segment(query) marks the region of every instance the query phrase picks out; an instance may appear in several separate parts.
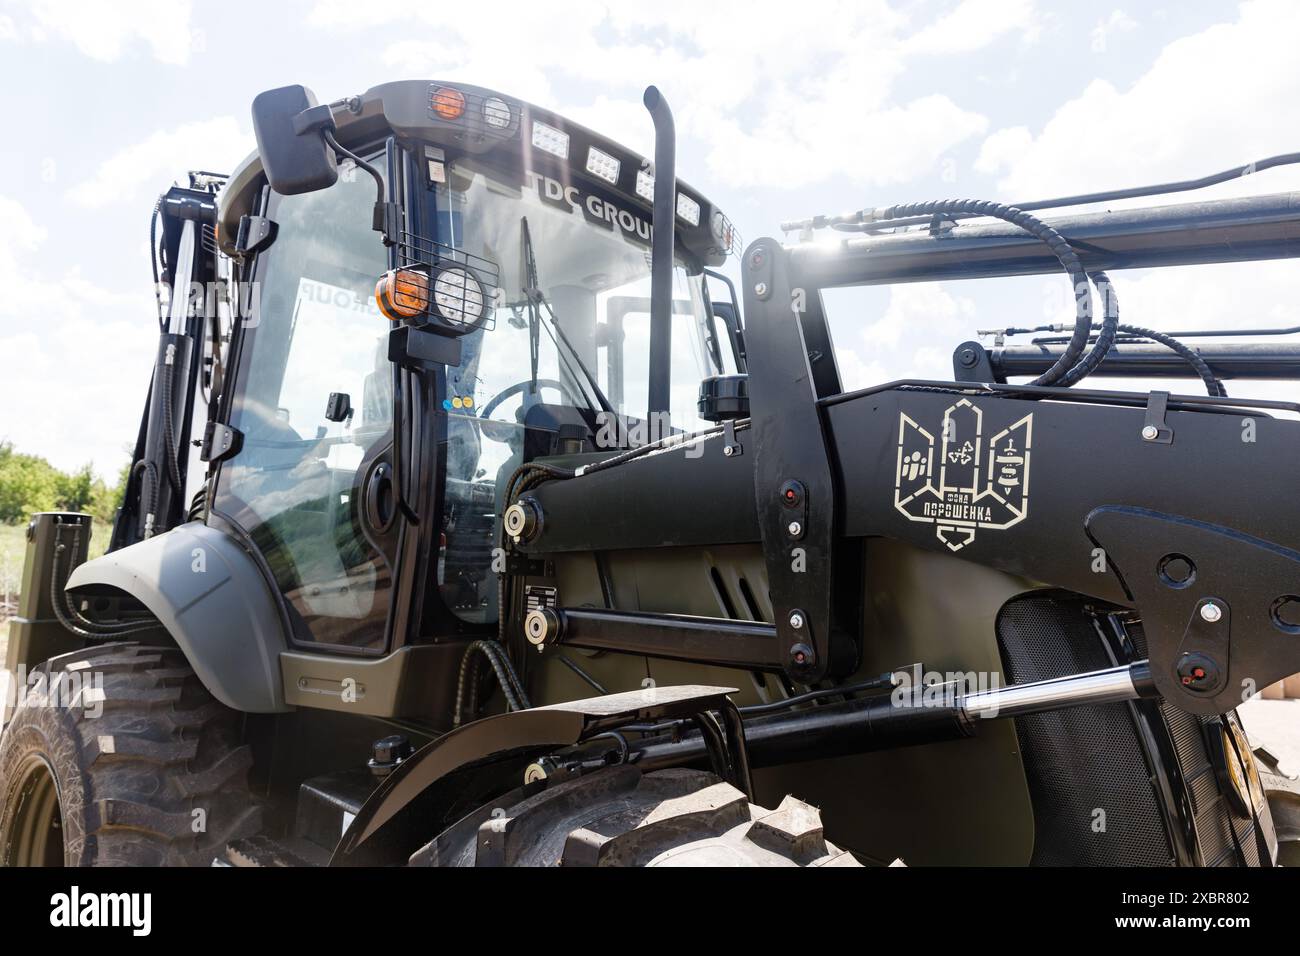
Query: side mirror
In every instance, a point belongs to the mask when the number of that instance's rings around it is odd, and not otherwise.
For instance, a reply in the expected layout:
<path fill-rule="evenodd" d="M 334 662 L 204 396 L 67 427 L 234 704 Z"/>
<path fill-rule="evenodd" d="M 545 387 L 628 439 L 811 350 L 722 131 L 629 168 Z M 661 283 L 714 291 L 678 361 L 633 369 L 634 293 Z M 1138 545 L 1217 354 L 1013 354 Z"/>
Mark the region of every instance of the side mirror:
<path fill-rule="evenodd" d="M 320 107 L 311 91 L 299 84 L 266 91 L 255 97 L 252 107 L 253 123 L 260 159 L 272 189 L 283 195 L 294 195 L 327 188 L 337 182 L 338 174 L 335 153 L 325 142 L 324 131 L 332 127 L 328 106 Z"/>

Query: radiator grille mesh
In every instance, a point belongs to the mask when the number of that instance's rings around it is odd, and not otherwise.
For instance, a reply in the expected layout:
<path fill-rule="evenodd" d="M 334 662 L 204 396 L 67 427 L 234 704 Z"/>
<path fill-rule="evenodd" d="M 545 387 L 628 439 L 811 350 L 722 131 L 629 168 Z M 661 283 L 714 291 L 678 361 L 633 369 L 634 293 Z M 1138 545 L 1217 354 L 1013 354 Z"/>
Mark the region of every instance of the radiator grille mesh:
<path fill-rule="evenodd" d="M 1130 708 L 1120 705 L 1075 707 L 1051 713 L 1015 719 L 1035 814 L 1034 865 L 1125 865 L 1170 866 L 1175 862 L 1142 749 L 1134 729 Z M 1047 679 L 1112 666 L 1100 637 L 1077 597 L 1047 594 L 1021 598 L 1006 605 L 999 616 L 998 633 L 1007 681 L 1021 682 Z M 1104 830 L 1098 831 L 1099 811 L 1104 811 Z"/>
<path fill-rule="evenodd" d="M 1015 720 L 1035 812 L 1034 865 L 1173 865 L 1175 860 L 1143 747 L 1134 728 L 1132 709 L 1124 705 L 1084 706 Z M 1041 680 L 1113 665 L 1081 597 L 1057 592 L 1041 592 L 1009 602 L 999 615 L 998 634 L 1007 681 Z M 1190 798 L 1201 859 L 1207 866 L 1228 866 L 1260 863 L 1253 822 L 1236 814 L 1221 790 L 1210 759 L 1204 725 L 1218 718 L 1202 719 L 1162 703 L 1158 709 Z M 1130 625 L 1129 632 L 1138 659 L 1146 656 L 1146 641 L 1139 625 Z M 1106 832 L 1093 832 L 1094 814 L 1098 808 L 1106 811 Z"/>

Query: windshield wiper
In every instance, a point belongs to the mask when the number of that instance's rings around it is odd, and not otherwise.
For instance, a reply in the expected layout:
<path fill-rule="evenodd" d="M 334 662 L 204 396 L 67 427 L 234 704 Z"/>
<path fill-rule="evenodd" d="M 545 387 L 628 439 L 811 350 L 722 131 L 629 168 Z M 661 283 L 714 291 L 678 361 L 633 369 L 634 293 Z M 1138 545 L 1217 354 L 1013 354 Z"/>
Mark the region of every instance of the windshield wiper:
<path fill-rule="evenodd" d="M 527 217 L 521 217 L 521 239 L 525 270 L 525 286 L 523 290 L 529 304 L 532 385 L 535 393 L 538 374 L 538 355 L 536 331 L 543 318 L 540 310 L 543 306 L 550 317 L 547 329 L 559 353 L 559 343 L 562 342 L 605 413 L 615 415 L 615 410 L 563 330 L 554 310 L 540 289 L 537 267 Z M 569 374 L 577 379 L 570 366 Z"/>

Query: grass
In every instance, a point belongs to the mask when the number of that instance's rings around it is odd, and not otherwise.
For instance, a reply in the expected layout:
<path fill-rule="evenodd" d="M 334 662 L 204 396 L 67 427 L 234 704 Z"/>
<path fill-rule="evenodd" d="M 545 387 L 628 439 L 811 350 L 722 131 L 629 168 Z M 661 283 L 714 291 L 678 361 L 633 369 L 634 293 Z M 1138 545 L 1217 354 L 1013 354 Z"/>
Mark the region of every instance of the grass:
<path fill-rule="evenodd" d="M 18 592 L 22 585 L 22 565 L 27 553 L 27 524 L 0 524 L 0 621 L 12 614 L 18 603 Z M 90 546 L 90 558 L 98 558 L 108 546 L 108 538 L 113 529 L 103 522 L 95 522 L 91 529 Z"/>
<path fill-rule="evenodd" d="M 15 613 L 20 589 L 27 545 L 26 536 L 26 523 L 14 525 L 0 524 L 0 667 L 3 661 L 8 632 L 8 617 Z M 111 525 L 97 521 L 93 524 L 88 556 L 92 558 L 102 555 L 107 545 L 111 532 Z"/>
<path fill-rule="evenodd" d="M 26 525 L 0 525 L 0 601 L 15 601 L 20 584 L 26 544 Z"/>

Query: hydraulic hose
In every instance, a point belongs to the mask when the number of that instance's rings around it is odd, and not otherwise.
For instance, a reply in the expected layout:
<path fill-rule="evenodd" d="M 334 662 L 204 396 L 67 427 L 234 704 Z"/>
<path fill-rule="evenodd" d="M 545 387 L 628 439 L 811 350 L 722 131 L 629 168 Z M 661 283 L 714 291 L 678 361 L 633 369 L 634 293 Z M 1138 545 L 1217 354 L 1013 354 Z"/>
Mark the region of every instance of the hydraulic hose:
<path fill-rule="evenodd" d="M 67 578 L 71 572 L 72 568 L 60 573 L 60 557 L 68 548 L 61 540 L 62 528 L 56 528 L 56 535 L 49 598 L 56 617 L 64 628 L 84 639 L 91 640 L 105 640 L 154 629 L 160 626 L 156 621 L 134 622 L 114 624 L 105 624 L 85 618 L 67 599 L 65 590 Z M 80 526 L 76 526 L 74 530 L 72 552 L 79 550 Z"/>
<path fill-rule="evenodd" d="M 1013 206 L 1024 211 L 1035 211 L 1170 194 L 1196 190 L 1234 180 L 1280 166 L 1300 164 L 1300 153 L 1293 152 L 1269 157 L 1194 179 L 1031 201 L 1017 201 Z M 846 216 L 818 216 L 810 219 L 781 222 L 781 229 L 786 232 L 798 229 L 830 227 L 841 231 L 874 232 L 883 228 L 865 220 L 860 212 Z M 892 226 L 896 228 L 926 224 L 925 216 L 911 220 L 893 222 Z M 970 214 L 955 218 L 971 218 Z"/>
<path fill-rule="evenodd" d="M 477 709 L 477 693 L 474 685 L 477 679 L 476 663 L 479 655 L 486 657 L 502 690 L 509 710 L 513 711 L 531 708 L 531 704 L 509 660 L 498 645 L 491 641 L 479 640 L 473 642 L 467 647 L 458 673 L 457 692 L 453 715 L 453 726 L 458 727 L 462 722 L 468 692 L 471 717 Z"/>
<path fill-rule="evenodd" d="M 172 377 L 176 368 L 169 360 L 164 366 L 162 378 L 162 414 L 163 440 L 168 476 L 177 499 L 183 498 L 184 489 L 178 462 L 178 453 L 175 435 L 173 404 L 173 384 Z M 169 345 L 169 350 L 175 347 Z"/>
<path fill-rule="evenodd" d="M 1216 377 L 1213 371 L 1197 352 L 1177 339 L 1165 333 L 1141 327 L 1121 324 L 1118 328 L 1122 333 L 1152 340 L 1172 350 L 1190 364 L 1205 384 L 1209 395 L 1217 397 L 1227 397 L 1228 393 L 1221 380 Z"/>
<path fill-rule="evenodd" d="M 1093 323 L 1092 328 L 1098 332 L 1096 341 L 1086 357 L 1070 371 L 1069 381 L 1062 380 L 1061 384 L 1072 385 L 1096 369 L 1114 347 L 1115 337 L 1121 334 L 1138 338 L 1148 338 L 1178 355 L 1192 368 L 1205 384 L 1205 391 L 1217 398 L 1227 398 L 1227 388 L 1196 350 L 1180 341 L 1169 333 L 1119 322 L 1119 303 L 1109 277 L 1103 272 L 1094 272 L 1092 278 L 1106 303 L 1106 318 L 1103 324 Z M 1004 329 L 1001 333 L 1010 336 L 1035 332 L 1055 332 L 1053 326 L 1041 325 L 1033 329 Z M 1038 338 L 1035 343 L 1057 342 L 1052 338 Z"/>
<path fill-rule="evenodd" d="M 142 459 L 134 466 L 133 472 L 142 472 L 141 483 L 140 500 L 142 516 L 144 520 L 143 537 L 152 537 L 154 522 L 159 501 L 159 478 L 156 467 L 153 462 Z"/>
<path fill-rule="evenodd" d="M 163 312 L 160 289 L 159 248 L 156 237 L 158 220 L 164 197 L 160 195 L 154 205 L 150 223 L 149 238 L 153 284 L 160 330 L 166 331 L 166 322 Z"/>
<path fill-rule="evenodd" d="M 1091 348 L 1085 356 L 1056 383 L 1061 386 L 1070 386 L 1080 381 L 1093 371 L 1104 359 L 1113 345 L 1119 326 L 1119 307 L 1114 288 L 1106 273 L 1100 271 L 1088 274 L 1090 279 L 1102 298 L 1104 305 L 1104 321 L 1099 325 L 1094 323 L 1093 328 L 1100 331 Z"/>
<path fill-rule="evenodd" d="M 1030 384 L 1036 386 L 1057 385 L 1078 363 L 1088 342 L 1092 325 L 1092 293 L 1088 277 L 1079 258 L 1063 235 L 1044 222 L 1018 208 L 989 201 L 975 200 L 939 200 L 897 205 L 873 212 L 872 219 L 882 221 L 926 215 L 970 215 L 997 218 L 1017 226 L 1044 242 L 1058 260 L 1072 281 L 1075 303 L 1076 320 L 1073 333 L 1066 348 L 1054 364 Z"/>

